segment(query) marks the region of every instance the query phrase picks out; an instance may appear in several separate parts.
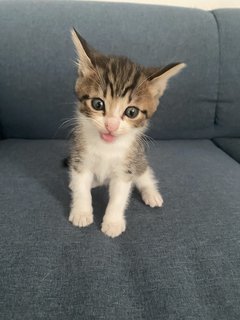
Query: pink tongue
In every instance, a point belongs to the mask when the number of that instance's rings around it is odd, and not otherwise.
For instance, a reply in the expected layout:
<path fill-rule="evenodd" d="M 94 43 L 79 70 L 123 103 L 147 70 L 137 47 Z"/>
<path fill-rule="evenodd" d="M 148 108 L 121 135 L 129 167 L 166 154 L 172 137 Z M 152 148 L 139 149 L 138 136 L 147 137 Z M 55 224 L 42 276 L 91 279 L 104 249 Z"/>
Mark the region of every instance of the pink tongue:
<path fill-rule="evenodd" d="M 114 136 L 110 134 L 106 134 L 102 133 L 101 136 L 102 139 L 107 142 L 111 142 L 116 138 Z"/>

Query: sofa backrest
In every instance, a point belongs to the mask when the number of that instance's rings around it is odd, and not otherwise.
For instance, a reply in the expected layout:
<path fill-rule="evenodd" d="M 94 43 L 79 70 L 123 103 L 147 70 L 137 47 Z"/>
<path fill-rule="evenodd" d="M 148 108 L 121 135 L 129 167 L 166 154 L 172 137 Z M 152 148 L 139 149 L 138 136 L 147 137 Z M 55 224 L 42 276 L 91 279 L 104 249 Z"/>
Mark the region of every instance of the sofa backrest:
<path fill-rule="evenodd" d="M 2 137 L 9 138 L 66 138 L 71 128 L 67 128 L 68 121 L 62 127 L 62 123 L 73 116 L 75 98 L 73 92 L 76 73 L 74 64 L 75 54 L 70 35 L 70 30 L 73 25 L 91 45 L 104 53 L 126 55 L 141 64 L 158 66 L 177 61 L 186 62 L 188 66 L 182 73 L 170 81 L 169 86 L 151 123 L 149 135 L 157 139 L 190 138 L 209 138 L 226 133 L 240 135 L 240 131 L 235 122 L 240 113 L 237 103 L 240 92 L 236 80 L 240 70 L 235 61 L 229 66 L 224 51 L 232 49 L 228 56 L 239 58 L 240 41 L 229 42 L 228 37 L 239 37 L 240 31 L 239 25 L 240 15 L 239 10 L 229 14 L 224 11 L 216 11 L 214 15 L 210 12 L 192 9 L 147 5 L 124 4 L 74 1 L 40 2 L 30 2 L 6 1 L 0 3 L 0 124 Z M 233 64 L 236 72 L 235 78 L 230 79 Z M 219 62 L 219 42 L 221 47 L 221 66 Z M 235 84 L 232 86 L 225 83 L 228 79 Z M 238 26 L 238 34 L 231 29 Z M 234 22 L 230 21 L 234 17 Z"/>
<path fill-rule="evenodd" d="M 218 97 L 216 110 L 215 129 L 215 136 L 230 137 L 240 137 L 240 10 L 236 9 L 224 9 L 220 10 L 215 10 L 213 13 L 215 17 L 219 33 L 219 74 Z"/>

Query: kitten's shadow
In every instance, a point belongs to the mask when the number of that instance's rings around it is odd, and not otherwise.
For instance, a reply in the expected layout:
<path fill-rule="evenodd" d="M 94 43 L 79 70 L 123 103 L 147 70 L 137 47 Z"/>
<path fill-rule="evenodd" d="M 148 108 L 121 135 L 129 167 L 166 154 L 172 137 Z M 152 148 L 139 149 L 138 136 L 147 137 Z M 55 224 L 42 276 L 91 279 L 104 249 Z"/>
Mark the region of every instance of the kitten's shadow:
<path fill-rule="evenodd" d="M 101 229 L 101 225 L 109 199 L 108 192 L 108 188 L 105 186 L 101 186 L 103 187 L 99 187 L 92 189 L 92 196 L 93 210 L 94 220 L 98 228 Z M 134 188 L 130 196 L 130 202 L 132 198 L 133 199 L 138 201 L 138 202 L 142 203 L 142 200 L 140 195 L 138 191 Z"/>
<path fill-rule="evenodd" d="M 92 189 L 92 198 L 93 210 L 94 220 L 98 228 L 100 229 L 103 218 L 108 202 L 109 197 L 108 196 L 108 192 L 107 187 L 103 186 L 102 186 L 100 187 L 99 187 Z"/>
<path fill-rule="evenodd" d="M 51 142 L 39 140 L 39 141 L 30 140 L 29 142 L 20 143 L 15 145 L 15 152 L 17 155 L 17 162 L 14 158 L 10 159 L 15 167 L 32 187 L 35 193 L 33 193 L 33 198 L 35 195 L 37 199 L 41 198 L 41 201 L 47 201 L 51 203 L 51 206 L 56 206 L 56 210 L 60 211 L 59 213 L 66 217 L 69 215 L 70 195 L 70 191 L 68 187 L 68 168 L 64 167 L 62 163 L 62 160 L 68 152 L 67 141 L 56 141 Z M 39 200 L 35 202 L 37 206 Z"/>

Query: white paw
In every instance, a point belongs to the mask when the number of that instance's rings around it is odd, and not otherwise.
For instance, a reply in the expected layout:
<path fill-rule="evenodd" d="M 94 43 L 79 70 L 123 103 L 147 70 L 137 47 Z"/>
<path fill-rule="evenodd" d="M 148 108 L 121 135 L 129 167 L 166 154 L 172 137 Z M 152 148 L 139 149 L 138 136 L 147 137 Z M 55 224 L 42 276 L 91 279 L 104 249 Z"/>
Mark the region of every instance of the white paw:
<path fill-rule="evenodd" d="M 85 227 L 93 223 L 93 214 L 90 212 L 80 212 L 76 210 L 72 209 L 70 213 L 69 220 L 75 226 L 81 227 Z"/>
<path fill-rule="evenodd" d="M 163 199 L 161 195 L 158 191 L 154 190 L 155 191 L 146 191 L 142 193 L 142 198 L 145 204 L 148 205 L 153 208 L 154 207 L 161 207 L 163 204 Z"/>
<path fill-rule="evenodd" d="M 117 221 L 108 221 L 107 218 L 104 222 L 103 220 L 101 231 L 108 236 L 113 238 L 118 236 L 126 230 L 126 223 L 124 219 L 121 220 L 116 222 Z"/>

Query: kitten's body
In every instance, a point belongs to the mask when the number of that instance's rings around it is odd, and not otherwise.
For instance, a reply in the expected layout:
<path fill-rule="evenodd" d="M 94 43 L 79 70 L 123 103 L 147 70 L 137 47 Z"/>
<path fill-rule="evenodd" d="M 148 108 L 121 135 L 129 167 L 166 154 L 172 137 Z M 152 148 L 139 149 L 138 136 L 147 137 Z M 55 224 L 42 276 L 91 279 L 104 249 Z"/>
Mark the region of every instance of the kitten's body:
<path fill-rule="evenodd" d="M 91 189 L 97 186 L 105 184 L 109 185 L 109 201 L 103 221 L 102 230 L 108 236 L 115 237 L 119 235 L 125 230 L 126 226 L 124 214 L 132 187 L 136 185 L 141 193 L 143 201 L 152 207 L 161 206 L 163 202 L 162 198 L 157 188 L 157 184 L 152 171 L 147 162 L 142 139 L 143 133 L 147 129 L 148 120 L 157 108 L 158 100 L 165 90 L 168 79 L 182 68 L 184 64 L 175 64 L 163 69 L 147 69 L 134 64 L 128 58 L 102 56 L 95 52 L 90 50 L 85 41 L 73 30 L 73 40 L 79 56 L 79 77 L 76 83 L 76 92 L 79 99 L 77 110 L 77 124 L 74 131 L 72 149 L 70 160 L 70 187 L 72 191 L 72 207 L 69 219 L 75 226 L 84 227 L 93 222 L 93 217 L 91 199 Z"/>

